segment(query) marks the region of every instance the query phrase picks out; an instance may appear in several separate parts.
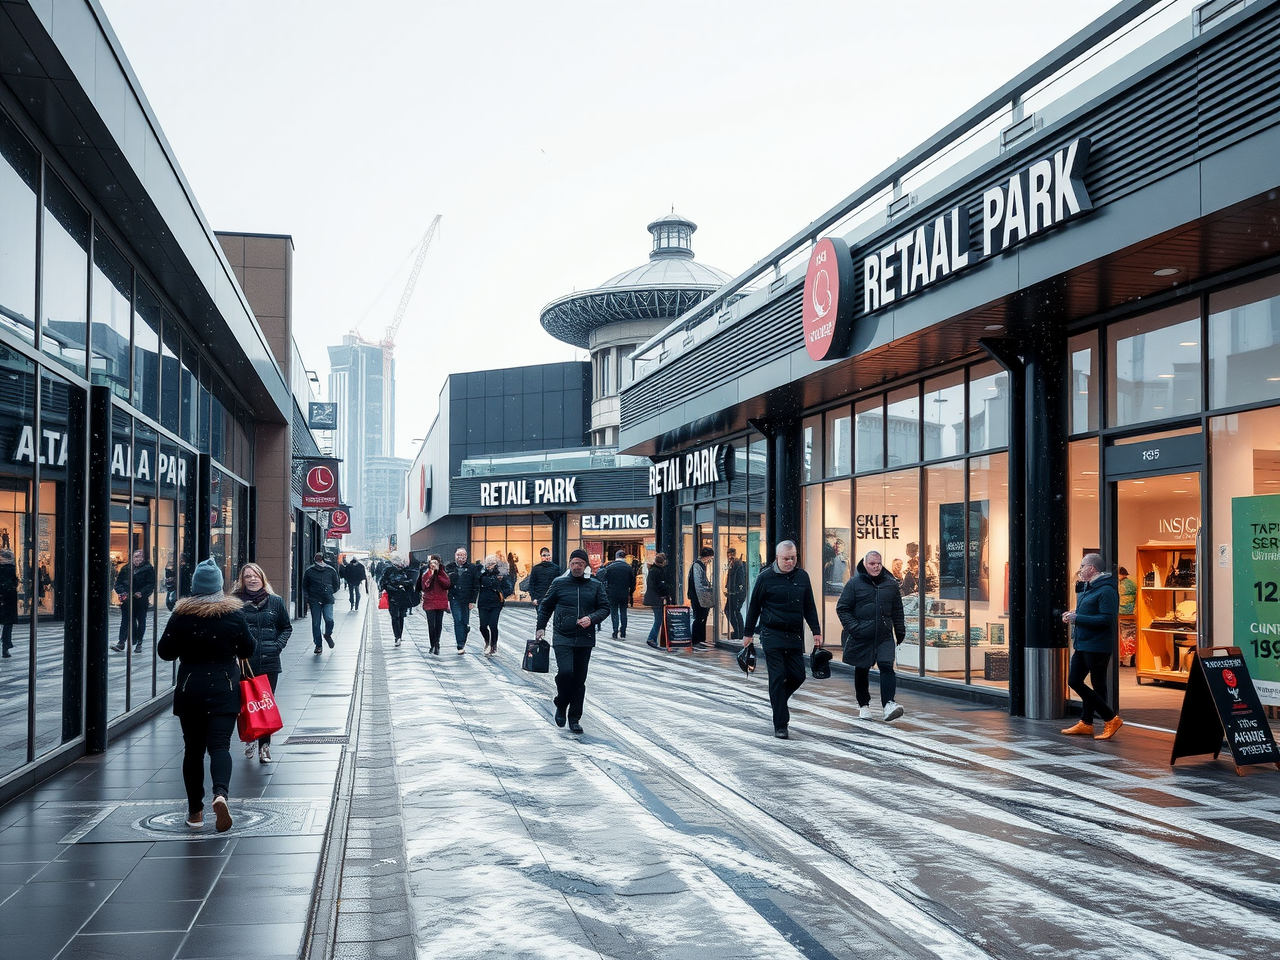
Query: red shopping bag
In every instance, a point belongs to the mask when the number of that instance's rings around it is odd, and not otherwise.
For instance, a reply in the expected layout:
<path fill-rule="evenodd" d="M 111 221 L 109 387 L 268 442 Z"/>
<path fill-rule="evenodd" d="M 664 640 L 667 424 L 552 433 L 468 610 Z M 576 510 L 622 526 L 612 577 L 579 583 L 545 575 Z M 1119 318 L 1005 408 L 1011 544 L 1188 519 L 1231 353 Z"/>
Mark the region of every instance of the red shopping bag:
<path fill-rule="evenodd" d="M 237 719 L 240 741 L 247 743 L 254 742 L 261 737 L 277 732 L 284 726 L 271 687 L 269 679 L 266 675 L 253 675 L 245 663 L 241 672 L 249 671 L 240 684 L 241 710 Z"/>
<path fill-rule="evenodd" d="M 389 609 L 388 593 L 385 590 L 380 593 L 378 604 L 378 608 L 384 610 Z"/>

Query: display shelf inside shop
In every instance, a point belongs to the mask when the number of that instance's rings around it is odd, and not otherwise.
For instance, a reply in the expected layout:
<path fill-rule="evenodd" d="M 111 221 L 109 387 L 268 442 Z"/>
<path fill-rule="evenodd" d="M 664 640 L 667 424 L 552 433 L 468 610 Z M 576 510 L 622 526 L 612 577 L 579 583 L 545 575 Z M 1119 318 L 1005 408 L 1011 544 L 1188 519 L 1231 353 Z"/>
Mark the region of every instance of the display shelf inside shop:
<path fill-rule="evenodd" d="M 1190 543 L 1148 543 L 1137 547 L 1137 571 L 1135 675 L 1138 683 L 1147 680 L 1184 684 L 1188 681 L 1191 660 L 1197 645 L 1198 577 L 1195 546 Z"/>

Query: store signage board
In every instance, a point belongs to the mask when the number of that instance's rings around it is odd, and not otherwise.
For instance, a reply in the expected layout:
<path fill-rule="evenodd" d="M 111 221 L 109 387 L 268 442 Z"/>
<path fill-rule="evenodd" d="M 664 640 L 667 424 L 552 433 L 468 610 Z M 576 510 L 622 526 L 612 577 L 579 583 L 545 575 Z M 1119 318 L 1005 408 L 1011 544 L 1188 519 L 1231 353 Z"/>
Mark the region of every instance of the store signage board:
<path fill-rule="evenodd" d="M 970 249 L 969 200 L 928 223 L 902 235 L 863 257 L 862 270 L 864 286 L 863 313 L 871 314 L 925 290 L 1027 240 L 1040 235 L 1092 210 L 1093 206 L 1083 181 L 1090 153 L 1090 139 L 1082 137 L 984 191 L 982 198 L 981 250 Z"/>
<path fill-rule="evenodd" d="M 843 355 L 847 347 L 854 314 L 853 291 L 854 264 L 847 244 L 839 238 L 824 238 L 813 247 L 805 278 L 802 317 L 806 349 L 813 359 L 819 361 Z"/>
<path fill-rule="evenodd" d="M 1220 755 L 1224 735 L 1239 775 L 1243 766 L 1272 763 L 1280 770 L 1280 754 L 1240 649 L 1236 647 L 1202 648 L 1193 659 L 1171 755 L 1171 765 L 1181 757 L 1212 754 L 1215 759 Z"/>
<path fill-rule="evenodd" d="M 333 508 L 340 506 L 340 496 L 338 480 L 338 460 L 330 458 L 312 458 L 304 462 L 302 505 L 304 509 Z"/>
<path fill-rule="evenodd" d="M 1247 663 L 1262 703 L 1280 706 L 1280 575 L 1280 494 L 1232 498 L 1232 581 L 1233 637 Z"/>
<path fill-rule="evenodd" d="M 542 478 L 531 481 L 526 479 L 482 482 L 480 486 L 480 506 L 497 506 L 577 503 L 576 476 L 569 477 Z"/>
<path fill-rule="evenodd" d="M 337 429 L 338 403 L 309 402 L 308 421 L 308 428 L 312 430 L 322 430 L 331 431 Z"/>
<path fill-rule="evenodd" d="M 653 528 L 652 517 L 651 513 L 628 513 L 624 514 L 582 514 L 581 519 L 581 530 L 587 531 L 610 532 L 633 530 L 640 530 L 647 531 Z"/>
<path fill-rule="evenodd" d="M 679 605 L 669 605 L 664 608 L 663 616 L 664 620 L 663 641 L 667 648 L 679 647 L 692 648 L 692 611 L 689 606 Z"/>
<path fill-rule="evenodd" d="M 649 469 L 649 496 L 655 496 L 701 485 L 731 480 L 735 472 L 735 463 L 732 444 L 719 444 L 654 462 Z"/>
<path fill-rule="evenodd" d="M 1199 469 L 1204 459 L 1202 433 L 1195 433 L 1140 442 L 1109 445 L 1105 450 L 1105 465 L 1108 476 L 1154 474 L 1160 474 L 1189 469 Z"/>

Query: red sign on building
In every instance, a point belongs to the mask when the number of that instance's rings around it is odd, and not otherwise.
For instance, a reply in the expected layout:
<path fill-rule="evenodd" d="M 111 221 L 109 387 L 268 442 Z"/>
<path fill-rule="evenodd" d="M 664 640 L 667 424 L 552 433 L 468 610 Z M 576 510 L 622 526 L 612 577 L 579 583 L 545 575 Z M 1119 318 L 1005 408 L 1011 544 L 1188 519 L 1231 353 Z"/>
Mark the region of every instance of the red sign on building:
<path fill-rule="evenodd" d="M 824 238 L 815 245 L 806 274 L 802 309 L 803 327 L 807 352 L 815 360 L 835 359 L 847 349 L 853 314 L 853 262 L 848 246 L 840 238 Z"/>
<path fill-rule="evenodd" d="M 338 480 L 338 460 L 329 458 L 316 458 L 305 461 L 303 482 L 302 505 L 304 509 L 315 508 L 333 508 L 340 506 L 340 494 Z"/>

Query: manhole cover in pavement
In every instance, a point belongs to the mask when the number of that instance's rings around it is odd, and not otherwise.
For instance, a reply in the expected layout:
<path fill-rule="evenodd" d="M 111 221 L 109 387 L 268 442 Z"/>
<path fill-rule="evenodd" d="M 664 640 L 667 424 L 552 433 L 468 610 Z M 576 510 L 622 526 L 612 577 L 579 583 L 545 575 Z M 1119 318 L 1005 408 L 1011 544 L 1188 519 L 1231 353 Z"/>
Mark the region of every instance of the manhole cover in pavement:
<path fill-rule="evenodd" d="M 103 843 L 148 840 L 176 840 L 199 839 L 217 836 L 212 809 L 206 804 L 204 825 L 199 830 L 186 826 L 186 806 L 184 800 L 118 803 L 102 808 L 64 836 L 59 843 Z M 222 836 L 293 836 L 322 835 L 326 827 L 330 804 L 328 800 L 273 800 L 257 798 L 231 801 L 230 808 L 234 826 Z"/>

